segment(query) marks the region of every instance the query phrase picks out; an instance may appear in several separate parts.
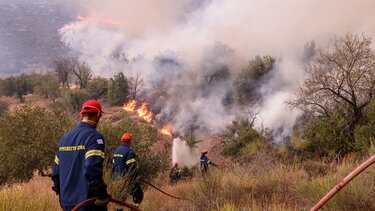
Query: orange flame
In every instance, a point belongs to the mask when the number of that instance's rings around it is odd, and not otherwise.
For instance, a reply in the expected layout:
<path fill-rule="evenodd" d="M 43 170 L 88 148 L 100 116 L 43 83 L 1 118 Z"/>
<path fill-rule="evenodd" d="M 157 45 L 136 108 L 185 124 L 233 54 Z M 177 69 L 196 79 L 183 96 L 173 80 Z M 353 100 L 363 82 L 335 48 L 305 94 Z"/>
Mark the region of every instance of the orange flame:
<path fill-rule="evenodd" d="M 88 22 L 94 22 L 101 23 L 106 25 L 119 26 L 124 24 L 120 21 L 106 18 L 97 18 L 91 17 L 85 16 L 87 17 L 82 16 L 78 16 L 80 15 L 76 16 L 77 19 L 81 21 Z"/>
<path fill-rule="evenodd" d="M 129 102 L 124 104 L 123 109 L 129 112 L 133 112 L 135 109 L 137 101 L 133 100 L 129 101 Z"/>
<path fill-rule="evenodd" d="M 141 107 L 136 110 L 139 117 L 142 118 L 150 124 L 153 119 L 153 114 L 148 108 L 148 107 L 147 103 L 143 102 L 141 106 Z M 134 112 L 137 104 L 137 101 L 135 100 L 131 100 L 123 105 L 123 109 L 129 112 Z"/>
<path fill-rule="evenodd" d="M 137 110 L 138 116 L 142 118 L 149 123 L 151 122 L 153 117 L 153 113 L 150 111 L 149 111 L 147 103 L 143 102 L 140 108 L 138 109 Z"/>
<path fill-rule="evenodd" d="M 160 130 L 160 134 L 161 133 L 168 136 L 172 136 L 172 126 L 171 124 L 167 124 L 163 126 L 164 127 Z"/>

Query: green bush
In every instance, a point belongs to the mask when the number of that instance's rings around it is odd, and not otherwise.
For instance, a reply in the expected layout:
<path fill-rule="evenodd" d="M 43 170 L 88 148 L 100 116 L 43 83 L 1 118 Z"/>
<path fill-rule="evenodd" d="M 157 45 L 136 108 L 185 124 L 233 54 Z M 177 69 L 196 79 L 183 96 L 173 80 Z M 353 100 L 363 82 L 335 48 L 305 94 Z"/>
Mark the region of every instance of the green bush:
<path fill-rule="evenodd" d="M 354 149 L 353 143 L 350 137 L 351 137 L 347 128 L 347 123 L 346 119 L 342 116 L 338 114 L 335 114 L 329 117 L 321 117 L 311 121 L 306 127 L 305 134 L 305 138 L 308 144 L 307 151 L 311 153 L 315 156 L 322 157 L 334 158 L 338 156 L 346 154 Z"/>
<path fill-rule="evenodd" d="M 259 147 L 260 141 L 262 141 L 263 137 L 255 130 L 251 128 L 246 128 L 248 129 L 243 129 L 239 132 L 238 137 L 238 139 L 233 140 L 226 144 L 223 150 L 223 154 L 226 156 L 237 158 L 241 156 L 245 153 L 252 149 Z"/>
<path fill-rule="evenodd" d="M 355 130 L 355 150 L 361 153 L 367 153 L 368 149 L 371 145 L 375 143 L 375 100 L 373 99 L 372 99 L 369 105 L 366 113 L 367 121 L 366 123 L 362 125 L 357 127 Z"/>
<path fill-rule="evenodd" d="M 0 121 L 0 185 L 28 181 L 32 178 L 35 170 L 45 170 L 51 166 L 57 148 L 58 142 L 64 133 L 72 127 L 73 123 L 72 119 L 64 112 L 60 110 L 51 111 L 39 106 L 27 104 L 21 107 L 18 107 L 12 112 L 7 113 Z"/>
<path fill-rule="evenodd" d="M 71 108 L 75 111 L 80 111 L 81 109 L 82 104 L 87 100 L 88 100 L 87 93 L 85 89 L 76 89 L 70 90 L 66 89 L 62 92 L 64 92 L 64 96 L 63 103 Z"/>

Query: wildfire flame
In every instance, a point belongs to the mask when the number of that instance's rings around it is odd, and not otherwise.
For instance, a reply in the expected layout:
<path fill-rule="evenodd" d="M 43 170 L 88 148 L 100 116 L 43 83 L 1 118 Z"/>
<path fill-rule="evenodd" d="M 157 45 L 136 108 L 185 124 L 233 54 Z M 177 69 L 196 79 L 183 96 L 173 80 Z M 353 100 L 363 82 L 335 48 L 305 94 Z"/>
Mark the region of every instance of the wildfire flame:
<path fill-rule="evenodd" d="M 138 109 L 137 110 L 138 116 L 142 117 L 143 119 L 149 123 L 151 122 L 153 117 L 153 113 L 150 111 L 149 111 L 147 103 L 143 102 L 140 108 Z"/>
<path fill-rule="evenodd" d="M 129 101 L 129 102 L 124 104 L 123 109 L 129 112 L 133 112 L 135 109 L 137 101 L 133 100 Z"/>
<path fill-rule="evenodd" d="M 88 22 L 94 22 L 101 23 L 106 25 L 119 26 L 124 24 L 120 21 L 106 18 L 97 18 L 85 16 L 78 16 L 80 15 L 76 16 L 77 19 L 81 21 Z"/>
<path fill-rule="evenodd" d="M 149 110 L 147 102 L 146 104 L 144 101 L 138 109 L 136 109 L 137 101 L 135 100 L 131 100 L 123 105 L 123 109 L 127 111 L 128 112 L 136 112 L 140 118 L 144 119 L 146 122 L 151 123 L 153 119 L 153 113 Z M 160 130 L 160 134 L 161 133 L 168 136 L 172 136 L 172 126 L 171 124 L 167 124 L 163 126 L 164 127 Z"/>
<path fill-rule="evenodd" d="M 151 122 L 153 119 L 153 114 L 148 108 L 148 107 L 147 103 L 143 102 L 141 106 L 141 107 L 136 110 L 139 117 L 144 119 L 146 122 L 151 123 Z M 124 104 L 123 109 L 129 112 L 131 112 L 135 111 L 135 109 L 137 102 L 136 100 L 132 100 Z"/>
<path fill-rule="evenodd" d="M 124 23 L 120 21 L 112 19 L 104 18 L 97 18 L 85 16 L 81 16 L 80 15 L 76 16 L 76 21 L 73 22 L 68 24 L 65 24 L 63 27 L 64 30 L 77 29 L 81 29 L 86 27 L 91 23 L 98 23 L 102 25 L 113 27 L 118 27 L 124 25 Z"/>
<path fill-rule="evenodd" d="M 172 126 L 171 124 L 168 124 L 164 125 L 162 129 L 161 128 L 160 133 L 164 134 L 165 135 L 172 136 Z"/>

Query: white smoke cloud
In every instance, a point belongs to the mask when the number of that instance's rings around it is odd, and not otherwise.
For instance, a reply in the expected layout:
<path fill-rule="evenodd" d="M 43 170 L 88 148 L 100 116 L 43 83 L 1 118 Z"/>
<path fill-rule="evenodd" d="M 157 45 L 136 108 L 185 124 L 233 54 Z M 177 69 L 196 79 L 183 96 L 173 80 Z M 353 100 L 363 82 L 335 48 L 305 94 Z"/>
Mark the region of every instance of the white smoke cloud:
<path fill-rule="evenodd" d="M 191 149 L 187 146 L 185 141 L 183 141 L 179 138 L 175 138 L 173 141 L 172 154 L 172 161 L 173 165 L 176 161 L 179 163 L 179 166 L 186 166 L 190 167 L 196 165 L 199 161 L 200 154 L 199 150 L 195 149 Z"/>
<path fill-rule="evenodd" d="M 99 75 L 112 76 L 119 71 L 125 71 L 125 74 L 131 76 L 139 73 L 148 79 L 159 78 L 166 80 L 170 88 L 167 92 L 175 94 L 166 105 L 162 113 L 170 113 L 177 107 L 179 112 L 174 114 L 174 126 L 180 131 L 186 126 L 186 122 L 192 121 L 192 116 L 196 116 L 195 123 L 209 125 L 211 132 L 216 132 L 233 118 L 233 111 L 226 108 L 222 102 L 231 83 L 223 83 L 208 94 L 199 93 L 200 79 L 197 75 L 202 75 L 201 63 L 207 47 L 219 41 L 234 50 L 235 58 L 229 65 L 234 72 L 239 71 L 242 66 L 256 55 L 270 55 L 279 59 L 273 75 L 261 86 L 262 103 L 253 108 L 260 111 L 256 126 L 274 129 L 284 128 L 282 134 L 289 134 L 300 111 L 289 111 L 283 102 L 292 95 L 298 82 L 303 79 L 301 55 L 305 43 L 314 39 L 318 47 L 325 47 L 333 36 L 340 36 L 348 32 L 363 33 L 367 36 L 375 37 L 375 0 L 365 0 L 357 2 L 349 0 L 334 0 L 330 1 L 318 0 L 286 0 L 282 1 L 274 0 L 210 0 L 203 1 L 193 0 L 175 1 L 171 0 L 151 1 L 126 1 L 114 0 L 105 2 L 97 0 L 87 0 L 80 7 L 85 8 L 84 13 L 91 17 L 112 19 L 124 23 L 116 28 L 105 26 L 98 22 L 75 27 L 67 27 L 60 29 L 62 40 L 75 50 L 82 53 L 83 57 Z M 182 66 L 169 71 L 155 66 L 153 58 L 168 51 L 176 52 Z M 131 59 L 142 55 L 143 61 L 135 65 L 121 66 L 110 58 L 111 53 L 117 51 L 123 52 Z M 175 80 L 171 76 L 171 71 L 177 71 L 181 77 Z M 183 87 L 182 93 L 174 90 L 179 87 Z"/>

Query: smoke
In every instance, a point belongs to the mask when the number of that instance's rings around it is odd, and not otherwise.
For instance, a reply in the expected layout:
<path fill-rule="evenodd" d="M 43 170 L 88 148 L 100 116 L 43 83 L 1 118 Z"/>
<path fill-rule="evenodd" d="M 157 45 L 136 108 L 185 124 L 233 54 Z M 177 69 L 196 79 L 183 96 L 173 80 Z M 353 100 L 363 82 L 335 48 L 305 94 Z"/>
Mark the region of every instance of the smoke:
<path fill-rule="evenodd" d="M 177 161 L 179 164 L 179 166 L 186 166 L 190 167 L 195 165 L 198 161 L 199 163 L 199 157 L 200 155 L 199 150 L 190 149 L 186 144 L 186 142 L 181 140 L 180 138 L 176 138 L 173 140 L 172 155 L 172 163 L 174 163 Z"/>
<path fill-rule="evenodd" d="M 182 1 L 164 0 L 152 2 L 144 0 L 136 1 L 125 1 L 115 0 L 107 2 L 86 0 L 84 4 L 76 6 L 85 9 L 81 14 L 98 19 L 110 19 L 122 23 L 116 26 L 110 26 L 99 21 L 87 23 L 77 22 L 60 30 L 61 38 L 68 46 L 82 54 L 82 58 L 88 62 L 98 75 L 110 77 L 122 70 L 128 76 L 140 75 L 151 84 L 158 84 L 167 96 L 159 114 L 171 121 L 176 131 L 181 132 L 192 124 L 213 133 L 217 132 L 232 120 L 237 109 L 230 105 L 231 87 L 233 77 L 251 59 L 258 55 L 270 55 L 278 59 L 277 65 L 264 83 L 259 87 L 261 96 L 260 103 L 250 108 L 257 112 L 256 127 L 280 131 L 281 136 L 289 134 L 300 112 L 295 110 L 291 111 L 285 106 L 285 100 L 292 96 L 298 84 L 304 77 L 302 67 L 305 62 L 303 48 L 306 43 L 314 40 L 317 47 L 325 47 L 333 36 L 341 36 L 348 32 L 357 33 L 365 33 L 366 36 L 375 37 L 375 1 L 367 0 L 356 2 L 349 0 L 308 0 L 304 1 L 292 0 L 279 1 L 275 0 L 239 0 L 235 1 L 225 0 L 186 0 Z M 125 56 L 127 62 L 121 63 L 113 54 Z M 220 75 L 213 75 L 211 70 L 215 70 Z M 149 93 L 158 91 L 153 88 Z M 213 59 L 208 56 L 215 53 Z"/>

